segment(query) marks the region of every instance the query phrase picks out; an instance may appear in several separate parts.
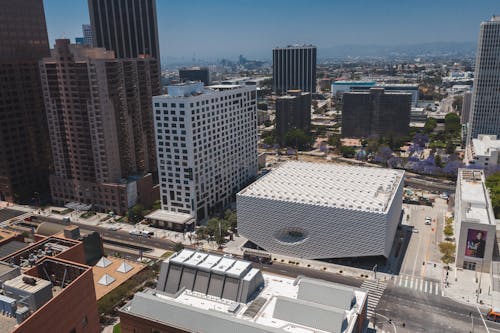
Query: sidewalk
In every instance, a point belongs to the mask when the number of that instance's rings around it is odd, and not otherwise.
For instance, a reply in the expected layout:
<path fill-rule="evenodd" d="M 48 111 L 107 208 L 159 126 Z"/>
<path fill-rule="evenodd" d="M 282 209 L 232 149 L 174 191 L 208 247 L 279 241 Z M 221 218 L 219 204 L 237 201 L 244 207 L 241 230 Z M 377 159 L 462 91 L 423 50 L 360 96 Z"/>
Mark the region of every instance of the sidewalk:
<path fill-rule="evenodd" d="M 273 262 L 299 267 L 306 268 L 313 270 L 319 270 L 327 272 L 340 274 L 347 276 L 358 278 L 362 278 L 375 279 L 375 275 L 373 271 L 364 269 L 329 263 L 316 260 L 312 260 L 290 257 L 271 253 Z M 243 255 L 243 245 L 246 243 L 247 239 L 240 237 L 235 237 L 233 241 L 228 242 L 224 247 L 223 252 L 239 256 Z M 388 281 L 393 279 L 393 275 L 377 272 L 376 277 L 382 281 Z"/>
<path fill-rule="evenodd" d="M 467 304 L 476 305 L 489 308 L 493 306 L 494 297 L 491 291 L 490 277 L 489 273 L 483 273 L 467 270 L 457 270 L 454 266 L 453 269 L 449 271 L 448 281 L 449 285 L 443 288 L 445 296 L 462 303 Z M 476 293 L 480 288 L 480 294 Z"/>

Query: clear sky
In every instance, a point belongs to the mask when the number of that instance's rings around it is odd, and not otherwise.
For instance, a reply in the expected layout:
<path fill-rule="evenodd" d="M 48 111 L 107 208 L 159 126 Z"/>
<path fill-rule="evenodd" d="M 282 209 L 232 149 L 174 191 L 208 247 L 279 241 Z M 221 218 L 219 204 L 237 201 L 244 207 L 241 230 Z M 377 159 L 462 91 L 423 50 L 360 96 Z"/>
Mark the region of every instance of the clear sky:
<path fill-rule="evenodd" d="M 316 44 L 321 55 L 321 48 L 345 44 L 382 44 L 386 45 L 449 41 L 453 42 L 476 41 L 480 22 L 488 19 L 494 14 L 500 15 L 500 0 L 309 0 L 157 0 L 159 38 L 162 57 L 191 59 L 195 55 L 197 59 L 210 58 L 231 58 L 241 54 L 253 58 L 270 58 L 272 47 L 300 43 Z M 64 37 L 72 39 L 82 35 L 81 24 L 89 22 L 87 0 L 44 0 L 50 43 L 56 38 Z"/>

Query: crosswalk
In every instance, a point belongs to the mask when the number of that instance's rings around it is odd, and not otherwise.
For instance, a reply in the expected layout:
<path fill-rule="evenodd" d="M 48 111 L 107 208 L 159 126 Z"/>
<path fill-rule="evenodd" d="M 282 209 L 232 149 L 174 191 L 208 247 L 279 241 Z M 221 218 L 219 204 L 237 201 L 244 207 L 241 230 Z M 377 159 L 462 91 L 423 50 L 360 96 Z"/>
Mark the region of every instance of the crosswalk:
<path fill-rule="evenodd" d="M 361 288 L 368 290 L 368 298 L 367 315 L 370 319 L 374 313 L 379 301 L 383 294 L 386 287 L 387 287 L 387 283 L 382 281 L 372 280 L 366 280 L 362 283 Z"/>
<path fill-rule="evenodd" d="M 412 276 L 406 275 L 399 275 L 395 281 L 395 285 L 402 288 L 407 288 L 437 296 L 443 296 L 444 292 L 441 287 L 440 282 L 427 280 L 420 278 Z"/>

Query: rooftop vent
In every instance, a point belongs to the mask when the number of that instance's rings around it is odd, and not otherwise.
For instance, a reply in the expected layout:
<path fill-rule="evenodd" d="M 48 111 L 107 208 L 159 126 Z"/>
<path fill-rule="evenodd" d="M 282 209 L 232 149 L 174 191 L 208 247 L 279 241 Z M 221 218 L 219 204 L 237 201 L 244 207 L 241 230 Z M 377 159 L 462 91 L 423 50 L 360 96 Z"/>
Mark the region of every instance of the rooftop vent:
<path fill-rule="evenodd" d="M 29 285 L 33 285 L 32 286 L 36 285 L 36 281 L 37 282 L 35 278 L 26 276 L 23 276 L 22 281 L 23 279 L 23 282 Z"/>

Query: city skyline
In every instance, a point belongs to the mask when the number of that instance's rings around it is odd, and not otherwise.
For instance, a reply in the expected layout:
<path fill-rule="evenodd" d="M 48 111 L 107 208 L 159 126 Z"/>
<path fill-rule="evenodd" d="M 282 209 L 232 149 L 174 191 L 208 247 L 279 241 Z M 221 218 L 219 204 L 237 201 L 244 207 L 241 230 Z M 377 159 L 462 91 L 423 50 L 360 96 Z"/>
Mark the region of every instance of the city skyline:
<path fill-rule="evenodd" d="M 174 2 L 158 1 L 157 8 L 160 50 L 163 59 L 171 61 L 178 60 L 229 58 L 242 54 L 254 58 L 271 60 L 271 48 L 283 45 L 309 43 L 318 46 L 318 57 L 324 57 L 329 48 L 339 45 L 404 45 L 450 41 L 455 42 L 476 42 L 479 34 L 478 22 L 485 21 L 495 14 L 500 14 L 500 5 L 493 1 L 483 1 L 479 3 L 448 1 L 436 2 L 426 1 L 416 4 L 391 1 L 380 3 L 358 1 L 347 3 L 334 3 L 319 1 L 303 3 L 299 1 L 287 2 L 286 9 L 281 2 L 267 3 L 261 0 L 251 2 L 245 1 L 232 6 L 225 0 L 207 4 L 197 0 Z M 90 23 L 87 0 L 79 0 L 69 3 L 59 0 L 44 0 L 49 36 L 50 46 L 56 38 L 66 37 L 72 39 L 81 35 L 81 24 Z M 287 15 L 275 15 L 281 12 Z M 248 31 L 255 32 L 249 36 Z"/>

